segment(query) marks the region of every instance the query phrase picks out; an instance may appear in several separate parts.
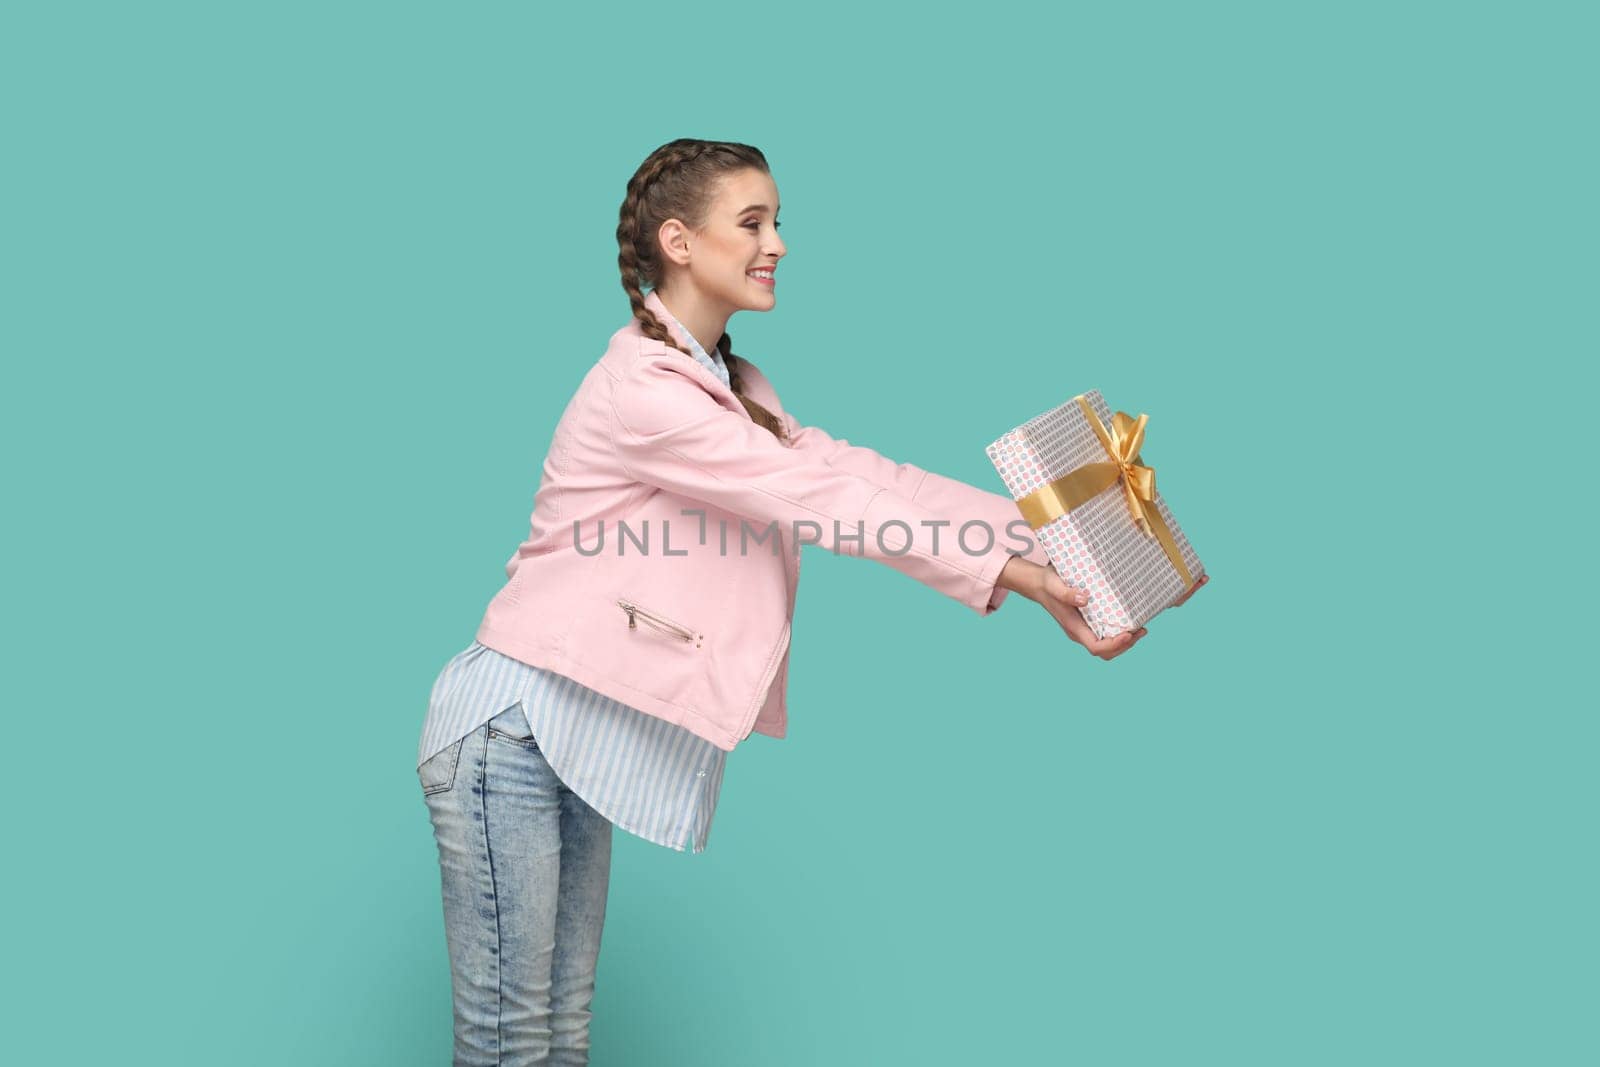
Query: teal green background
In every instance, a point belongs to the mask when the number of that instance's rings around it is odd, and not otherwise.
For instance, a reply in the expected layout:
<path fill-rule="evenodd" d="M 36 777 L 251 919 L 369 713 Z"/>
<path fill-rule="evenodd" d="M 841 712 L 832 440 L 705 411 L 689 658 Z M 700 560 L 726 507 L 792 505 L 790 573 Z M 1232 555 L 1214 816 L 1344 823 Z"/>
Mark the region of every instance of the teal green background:
<path fill-rule="evenodd" d="M 1597 961 L 1590 483 L 1596 273 L 1594 21 L 1576 4 L 1387 3 L 930 7 L 697 5 L 563 9 L 527 4 L 61 4 L 0 15 L 6 585 L 8 865 L 5 940 L 9 1063 L 442 1065 L 450 1056 L 450 1004 L 435 852 L 413 765 L 431 681 L 471 635 L 522 536 L 554 420 L 629 308 L 616 278 L 614 225 L 627 178 L 654 146 L 683 135 L 754 142 L 773 164 L 789 248 L 773 313 L 736 315 L 729 331 L 805 423 L 998 492 L 983 446 L 1012 426 L 1089 388 L 1150 419 L 1146 461 L 1214 579 L 1117 662 L 1093 660 L 1020 597 L 986 620 L 883 566 L 811 550 L 795 617 L 788 740 L 757 737 L 732 754 L 708 852 L 685 856 L 618 833 L 592 1034 L 594 1064 L 1564 1065 L 1597 1062 Z"/>

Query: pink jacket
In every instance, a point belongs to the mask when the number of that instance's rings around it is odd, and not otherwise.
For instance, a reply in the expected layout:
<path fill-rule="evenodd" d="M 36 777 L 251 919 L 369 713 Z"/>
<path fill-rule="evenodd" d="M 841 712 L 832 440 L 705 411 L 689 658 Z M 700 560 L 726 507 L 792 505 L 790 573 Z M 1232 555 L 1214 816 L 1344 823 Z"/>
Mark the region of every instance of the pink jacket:
<path fill-rule="evenodd" d="M 556 426 L 534 502 L 529 535 L 507 564 L 508 583 L 490 600 L 476 640 L 525 663 L 555 671 L 634 708 L 670 721 L 729 751 L 754 730 L 779 738 L 786 735 L 789 649 L 802 542 L 878 560 L 985 615 L 994 611 L 1008 594 L 994 583 L 1012 553 L 1049 565 L 1012 501 L 800 425 L 783 411 L 774 389 L 754 365 L 741 358 L 739 370 L 747 393 L 782 420 L 790 436 L 790 447 L 753 422 L 735 395 L 695 359 L 643 335 L 636 319 L 613 335 L 604 354 L 585 376 Z M 645 301 L 670 329 L 677 329 L 653 291 Z"/>

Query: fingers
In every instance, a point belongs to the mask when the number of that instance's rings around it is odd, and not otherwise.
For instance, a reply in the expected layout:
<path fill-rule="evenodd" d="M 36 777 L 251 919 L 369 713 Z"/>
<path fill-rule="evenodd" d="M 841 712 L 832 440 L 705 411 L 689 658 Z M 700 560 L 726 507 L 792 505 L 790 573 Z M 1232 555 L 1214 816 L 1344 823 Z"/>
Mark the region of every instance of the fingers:
<path fill-rule="evenodd" d="M 1206 584 L 1209 578 L 1209 574 L 1203 574 L 1199 580 L 1192 586 L 1177 600 L 1171 605 L 1174 607 L 1180 606 L 1184 603 L 1201 587 Z"/>
<path fill-rule="evenodd" d="M 1124 653 L 1147 634 L 1145 627 L 1101 638 L 1096 636 L 1079 611 L 1074 608 L 1066 608 L 1056 615 L 1058 622 L 1072 640 L 1084 646 L 1087 651 L 1099 658 L 1109 660 Z"/>
<path fill-rule="evenodd" d="M 1068 583 L 1057 574 L 1053 568 L 1048 568 L 1046 576 L 1046 588 L 1059 602 L 1077 607 L 1084 607 L 1088 602 L 1088 596 L 1087 591 Z"/>
<path fill-rule="evenodd" d="M 1085 646 L 1093 654 L 1099 658 L 1109 661 L 1126 652 L 1147 634 L 1147 629 L 1142 627 L 1135 631 L 1125 632 L 1103 638 L 1095 638 Z"/>

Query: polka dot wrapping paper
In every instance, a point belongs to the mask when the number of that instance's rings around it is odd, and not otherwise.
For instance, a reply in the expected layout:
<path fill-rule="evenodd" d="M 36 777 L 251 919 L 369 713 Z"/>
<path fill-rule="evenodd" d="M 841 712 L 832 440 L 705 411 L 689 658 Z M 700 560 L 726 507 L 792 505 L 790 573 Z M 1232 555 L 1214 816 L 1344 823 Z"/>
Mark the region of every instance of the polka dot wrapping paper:
<path fill-rule="evenodd" d="M 1140 627 L 1179 598 L 1188 587 L 1156 538 L 1147 535 L 1132 519 L 1120 481 L 1034 532 L 1063 580 L 1088 592 L 1090 602 L 1080 610 L 1096 636 L 1103 637 Z M 1107 453 L 1076 400 L 1070 401 L 1026 422 L 989 445 L 985 451 L 1015 500 L 1021 500 L 1047 483 L 1089 463 L 1108 460 Z M 1195 582 L 1205 571 L 1185 535 L 1157 491 L 1154 502 Z M 1082 394 L 1106 428 L 1112 425 L 1112 414 L 1098 390 Z M 1159 469 L 1148 457 L 1140 457 L 1150 467 Z"/>

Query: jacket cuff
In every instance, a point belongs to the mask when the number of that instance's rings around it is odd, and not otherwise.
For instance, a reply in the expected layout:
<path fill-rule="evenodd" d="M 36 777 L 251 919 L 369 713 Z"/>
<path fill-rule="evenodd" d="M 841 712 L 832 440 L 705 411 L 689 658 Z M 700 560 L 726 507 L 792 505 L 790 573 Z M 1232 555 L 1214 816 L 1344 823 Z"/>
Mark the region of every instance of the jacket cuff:
<path fill-rule="evenodd" d="M 1053 564 L 1043 546 L 1034 536 L 1030 535 L 1030 548 L 1025 554 L 1006 550 L 999 566 L 994 568 L 991 582 L 992 592 L 986 605 L 980 613 L 986 616 L 999 608 L 1011 591 L 994 584 L 1005 565 L 1005 561 L 1015 555 L 1019 555 L 1025 560 L 1047 568 L 1053 568 Z"/>
<path fill-rule="evenodd" d="M 1001 571 L 1016 553 L 1001 549 L 993 552 L 984 560 L 977 581 L 979 602 L 973 605 L 981 616 L 988 616 L 999 608 L 1011 591 L 998 586 L 997 582 Z"/>

